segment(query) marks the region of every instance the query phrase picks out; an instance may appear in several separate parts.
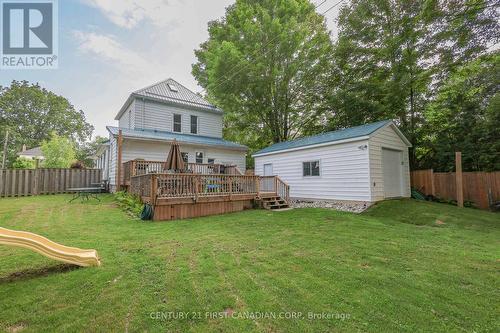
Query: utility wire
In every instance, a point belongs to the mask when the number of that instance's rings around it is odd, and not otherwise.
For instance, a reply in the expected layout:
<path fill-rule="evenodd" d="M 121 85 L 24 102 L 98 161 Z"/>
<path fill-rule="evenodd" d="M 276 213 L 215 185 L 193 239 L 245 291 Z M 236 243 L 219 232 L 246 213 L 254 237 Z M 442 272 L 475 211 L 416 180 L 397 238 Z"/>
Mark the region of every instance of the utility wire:
<path fill-rule="evenodd" d="M 231 69 L 226 72 L 232 72 L 234 73 L 229 77 L 225 76 L 224 74 L 222 78 L 215 79 L 217 84 L 212 88 L 216 88 L 220 86 L 220 85 L 224 82 L 219 80 L 224 79 L 231 79 L 236 75 L 240 73 L 247 65 L 245 62 L 241 64 L 236 65 Z M 320 14 L 323 16 L 346 0 L 341 0 L 336 3 Z M 268 46 L 279 38 L 279 36 L 276 36 L 264 45 L 263 48 L 267 47 Z M 314 9 L 316 9 L 327 1 L 328 0 L 324 0 L 314 7 Z M 238 66 L 243 66 L 243 68 L 241 68 L 235 72 L 233 72 Z M 266 55 L 272 50 L 270 49 L 262 53 Z M 309 22 L 310 25 L 314 22 Z"/>

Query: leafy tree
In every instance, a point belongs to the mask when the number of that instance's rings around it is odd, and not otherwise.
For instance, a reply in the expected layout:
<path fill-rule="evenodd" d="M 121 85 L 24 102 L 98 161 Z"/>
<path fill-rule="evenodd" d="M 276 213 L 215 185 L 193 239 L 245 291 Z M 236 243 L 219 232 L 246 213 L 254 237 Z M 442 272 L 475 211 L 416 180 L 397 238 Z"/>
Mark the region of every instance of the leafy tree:
<path fill-rule="evenodd" d="M 70 138 L 74 141 L 82 142 L 90 138 L 94 128 L 86 120 L 83 111 L 77 111 L 66 98 L 57 95 L 43 88 L 37 84 L 31 84 L 26 81 L 13 81 L 9 87 L 0 87 L 0 140 L 4 139 L 6 130 L 9 130 L 8 160 L 11 164 L 16 158 L 16 154 L 24 144 L 33 147 L 38 146 L 45 140 L 49 140 L 53 131 L 59 135 Z"/>
<path fill-rule="evenodd" d="M 47 168 L 68 168 L 75 160 L 75 151 L 73 141 L 67 138 L 60 136 L 53 132 L 51 139 L 47 141 L 44 141 L 41 147 L 44 157 L 43 166 Z"/>
<path fill-rule="evenodd" d="M 453 171 L 455 167 L 455 151 L 462 151 L 463 169 L 474 171 L 500 170 L 500 93 L 498 89 L 500 85 L 500 51 L 495 54 L 484 56 L 460 68 L 446 81 L 438 92 L 435 100 L 428 107 L 425 113 L 426 124 L 423 130 L 425 140 L 421 147 L 417 147 L 417 153 L 422 164 L 429 167 L 438 166 L 445 171 Z"/>
<path fill-rule="evenodd" d="M 273 143 L 291 139 L 303 133 L 319 119 L 320 103 L 323 96 L 332 50 L 332 43 L 326 27 L 324 17 L 317 13 L 309 0 L 237 0 L 235 4 L 227 7 L 225 18 L 210 22 L 208 27 L 209 37 L 195 52 L 198 62 L 193 65 L 193 74 L 200 85 L 206 89 L 209 99 L 225 110 L 225 137 L 244 143 L 255 149 Z"/>
<path fill-rule="evenodd" d="M 31 159 L 24 157 L 18 157 L 12 164 L 12 168 L 17 169 L 34 169 L 35 167 L 35 161 L 32 159 Z"/>
<path fill-rule="evenodd" d="M 92 158 L 96 153 L 99 146 L 105 142 L 109 140 L 104 137 L 97 136 L 95 139 L 89 142 L 84 142 L 77 145 L 76 150 L 76 159 L 82 162 L 84 166 L 89 168 L 93 166 L 94 161 Z"/>
<path fill-rule="evenodd" d="M 415 147 L 419 147 L 423 138 L 422 127 L 425 121 L 423 114 L 429 102 L 433 100 L 434 94 L 458 66 L 473 60 L 486 52 L 489 45 L 499 40 L 499 26 L 496 19 L 494 1 L 448 0 L 443 1 L 429 0 L 423 1 L 401 0 L 352 0 L 342 8 L 339 17 L 339 36 L 334 53 L 334 64 L 329 83 L 330 93 L 325 101 L 326 126 L 317 130 L 333 129 L 361 124 L 366 122 L 384 119 L 392 119 L 396 120 Z M 412 150 L 411 163 L 414 168 L 419 166 L 416 153 Z"/>

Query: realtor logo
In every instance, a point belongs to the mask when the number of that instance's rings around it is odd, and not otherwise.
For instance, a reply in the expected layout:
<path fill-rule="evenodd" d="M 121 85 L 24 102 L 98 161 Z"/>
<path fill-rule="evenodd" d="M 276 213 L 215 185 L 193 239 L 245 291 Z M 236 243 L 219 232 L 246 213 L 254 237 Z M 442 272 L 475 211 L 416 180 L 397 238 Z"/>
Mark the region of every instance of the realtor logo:
<path fill-rule="evenodd" d="M 0 68 L 5 69 L 26 69 L 57 68 L 57 3 L 53 0 L 0 0 L 1 8 L 1 59 Z"/>

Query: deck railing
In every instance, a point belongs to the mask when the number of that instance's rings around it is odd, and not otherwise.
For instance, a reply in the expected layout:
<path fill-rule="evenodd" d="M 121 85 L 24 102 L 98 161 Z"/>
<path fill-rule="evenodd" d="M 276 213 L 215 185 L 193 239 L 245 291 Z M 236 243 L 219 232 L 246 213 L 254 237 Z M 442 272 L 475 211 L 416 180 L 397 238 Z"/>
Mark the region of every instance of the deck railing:
<path fill-rule="evenodd" d="M 221 195 L 246 194 L 257 194 L 258 190 L 257 182 L 259 177 L 253 176 L 227 175 L 214 174 L 210 175 L 182 174 L 156 174 L 157 186 L 157 198 L 182 197 L 216 196 Z"/>
<path fill-rule="evenodd" d="M 259 181 L 260 183 L 260 191 L 265 192 L 271 192 L 275 193 L 283 199 L 285 199 L 288 203 L 289 197 L 290 192 L 289 185 L 285 183 L 282 179 L 277 176 L 262 176 Z"/>
<path fill-rule="evenodd" d="M 131 177 L 148 174 L 157 173 L 164 173 L 165 161 L 154 161 L 134 160 L 123 163 L 123 179 L 125 183 L 131 180 Z M 216 174 L 239 175 L 243 175 L 236 165 L 211 164 L 189 163 L 187 165 L 187 173 L 200 174 Z"/>

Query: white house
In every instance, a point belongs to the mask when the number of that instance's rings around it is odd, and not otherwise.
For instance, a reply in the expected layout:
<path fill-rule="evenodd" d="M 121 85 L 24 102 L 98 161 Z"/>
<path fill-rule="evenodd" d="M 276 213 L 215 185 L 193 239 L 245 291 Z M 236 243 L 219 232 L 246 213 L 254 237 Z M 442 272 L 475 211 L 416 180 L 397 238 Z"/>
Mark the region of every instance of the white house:
<path fill-rule="evenodd" d="M 168 79 L 131 93 L 114 119 L 118 121 L 118 126 L 106 126 L 109 133 L 109 143 L 101 147 L 96 158 L 96 162 L 104 171 L 104 178 L 109 180 L 112 191 L 116 184 L 118 154 L 117 139 L 121 130 L 122 135 L 122 163 L 136 159 L 142 159 L 148 161 L 165 161 L 169 152 L 171 143 L 175 140 L 180 144 L 183 157 L 188 163 L 236 165 L 241 172 L 245 172 L 247 147 L 239 144 L 222 139 L 223 117 L 223 111 L 209 103 L 203 98 L 172 79 Z"/>
<path fill-rule="evenodd" d="M 40 146 L 39 147 L 35 147 L 31 149 L 26 149 L 26 145 L 22 145 L 22 151 L 16 154 L 20 157 L 25 158 L 33 160 L 44 160 L 44 156 Z"/>
<path fill-rule="evenodd" d="M 363 201 L 372 202 L 390 198 L 410 196 L 410 181 L 408 149 L 412 145 L 392 121 L 388 120 L 336 131 L 276 144 L 259 151 L 253 155 L 255 159 L 255 175 L 276 175 L 290 185 L 290 197 L 297 199 L 334 200 Z"/>

